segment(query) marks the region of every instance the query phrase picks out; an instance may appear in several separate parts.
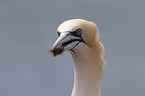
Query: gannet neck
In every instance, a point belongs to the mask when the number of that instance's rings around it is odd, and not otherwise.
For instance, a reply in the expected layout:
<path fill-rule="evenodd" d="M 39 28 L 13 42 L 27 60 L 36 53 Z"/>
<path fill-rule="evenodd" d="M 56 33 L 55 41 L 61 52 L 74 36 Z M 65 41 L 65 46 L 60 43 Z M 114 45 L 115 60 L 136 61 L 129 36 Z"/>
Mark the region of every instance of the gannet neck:
<path fill-rule="evenodd" d="M 100 52 L 102 46 L 97 46 L 101 44 L 98 42 L 94 48 L 91 48 L 87 46 L 84 44 L 80 44 L 80 46 L 78 46 L 83 48 L 76 48 L 76 54 L 72 52 L 71 53 L 73 59 L 74 67 L 74 84 L 72 94 L 71 96 L 101 96 L 101 86 L 103 75 L 105 62 L 103 56 L 102 57 L 102 52 Z M 81 49 L 83 50 L 80 50 Z"/>

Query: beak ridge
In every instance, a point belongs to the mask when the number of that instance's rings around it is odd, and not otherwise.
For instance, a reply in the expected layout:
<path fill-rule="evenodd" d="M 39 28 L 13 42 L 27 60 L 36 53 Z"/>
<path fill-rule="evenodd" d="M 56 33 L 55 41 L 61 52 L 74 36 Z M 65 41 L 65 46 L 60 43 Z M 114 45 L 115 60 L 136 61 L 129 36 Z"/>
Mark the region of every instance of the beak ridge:
<path fill-rule="evenodd" d="M 71 35 L 69 33 L 65 32 L 66 33 L 61 33 L 60 36 L 56 41 L 53 46 L 53 49 L 58 47 L 62 45 L 64 43 L 70 40 L 71 40 Z"/>

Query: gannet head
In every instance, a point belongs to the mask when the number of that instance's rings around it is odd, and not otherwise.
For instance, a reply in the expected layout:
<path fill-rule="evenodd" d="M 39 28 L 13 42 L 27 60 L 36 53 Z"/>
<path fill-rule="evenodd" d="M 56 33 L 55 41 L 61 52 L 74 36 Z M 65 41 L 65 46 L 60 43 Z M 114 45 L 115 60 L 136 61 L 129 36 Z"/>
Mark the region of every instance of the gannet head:
<path fill-rule="evenodd" d="M 67 51 L 71 51 L 75 53 L 74 49 L 76 48 L 79 49 L 80 44 L 84 44 L 89 47 L 95 46 L 93 45 L 95 44 L 97 39 L 98 39 L 98 29 L 96 25 L 92 22 L 81 19 L 71 19 L 73 20 L 68 20 L 64 22 L 58 27 L 57 32 L 59 37 L 58 38 L 55 43 L 54 42 L 53 49 L 50 51 L 53 52 L 54 56 L 55 56 L 62 53 L 62 52 Z"/>

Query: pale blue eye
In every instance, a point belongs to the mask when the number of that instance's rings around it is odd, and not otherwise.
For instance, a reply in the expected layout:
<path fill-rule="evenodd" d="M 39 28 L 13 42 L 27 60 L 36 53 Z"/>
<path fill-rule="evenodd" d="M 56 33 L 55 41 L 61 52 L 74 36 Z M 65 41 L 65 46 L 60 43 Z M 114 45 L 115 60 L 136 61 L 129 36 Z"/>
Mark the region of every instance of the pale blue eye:
<path fill-rule="evenodd" d="M 81 29 L 77 29 L 77 30 L 71 33 L 73 35 L 79 37 L 81 37 L 82 31 Z"/>

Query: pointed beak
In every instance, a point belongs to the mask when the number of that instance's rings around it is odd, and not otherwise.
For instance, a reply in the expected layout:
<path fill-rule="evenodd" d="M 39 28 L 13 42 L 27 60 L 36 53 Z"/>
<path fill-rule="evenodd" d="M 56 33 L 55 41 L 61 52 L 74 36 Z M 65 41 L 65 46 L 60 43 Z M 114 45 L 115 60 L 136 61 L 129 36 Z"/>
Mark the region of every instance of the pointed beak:
<path fill-rule="evenodd" d="M 53 50 L 55 48 L 61 47 L 65 48 L 64 47 L 66 48 L 67 45 L 72 44 L 70 43 L 75 44 L 74 42 L 76 41 L 79 42 L 77 41 L 81 42 L 82 38 L 70 35 L 72 34 L 68 32 L 63 32 L 65 33 L 61 33 L 60 37 L 57 39 L 53 46 Z M 75 45 L 71 45 L 73 46 Z M 70 46 L 68 46 L 68 47 L 69 47 Z"/>
<path fill-rule="evenodd" d="M 82 37 L 81 36 L 81 29 L 77 29 L 77 31 L 72 32 L 68 31 L 62 32 L 58 35 L 61 35 L 59 37 L 54 44 L 52 50 L 49 51 L 52 52 L 53 52 L 54 56 L 58 55 L 64 52 L 65 51 L 73 51 L 74 53 L 76 52 L 72 49 L 76 48 L 76 46 L 78 46 L 81 42 L 85 44 L 85 43 Z"/>
<path fill-rule="evenodd" d="M 61 33 L 60 37 L 57 39 L 53 46 L 53 49 L 59 47 L 63 47 L 63 44 L 71 40 L 71 35 L 67 32 L 63 32 L 65 33 Z"/>

